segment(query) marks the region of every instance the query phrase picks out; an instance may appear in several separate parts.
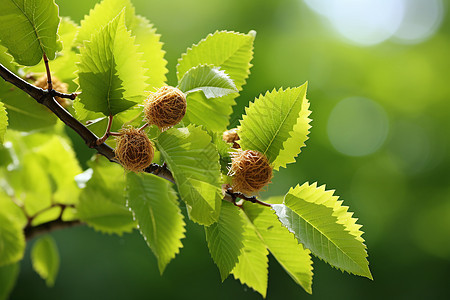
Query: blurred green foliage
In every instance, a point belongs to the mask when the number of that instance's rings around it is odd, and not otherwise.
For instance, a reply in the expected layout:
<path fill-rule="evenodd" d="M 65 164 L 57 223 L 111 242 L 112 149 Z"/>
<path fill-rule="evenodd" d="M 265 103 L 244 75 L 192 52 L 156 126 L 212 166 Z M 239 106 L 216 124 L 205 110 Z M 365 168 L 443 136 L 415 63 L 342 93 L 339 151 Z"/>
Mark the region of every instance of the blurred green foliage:
<path fill-rule="evenodd" d="M 319 16 L 300 0 L 263 1 L 251 0 L 210 1 L 206 0 L 186 1 L 179 0 L 163 1 L 133 0 L 137 12 L 149 18 L 162 36 L 169 72 L 169 83 L 176 83 L 175 65 L 180 54 L 209 33 L 223 29 L 245 32 L 256 29 L 255 54 L 251 74 L 238 101 L 231 123 L 236 126 L 246 104 L 262 93 L 273 88 L 298 86 L 308 79 L 313 123 L 310 138 L 298 159 L 299 163 L 281 170 L 262 197 L 285 194 L 289 187 L 308 180 L 328 184 L 327 189 L 335 189 L 359 219 L 369 251 L 369 259 L 374 281 L 344 274 L 315 259 L 313 295 L 309 296 L 284 273 L 271 256 L 268 299 L 296 299 L 300 298 L 323 299 L 378 299 L 382 297 L 412 299 L 439 299 L 449 295 L 450 260 L 450 94 L 448 71 L 450 67 L 450 8 L 445 7 L 443 23 L 435 34 L 419 44 L 402 44 L 390 40 L 374 46 L 362 47 L 347 43 Z M 61 257 L 61 270 L 54 287 L 49 290 L 32 270 L 29 255 L 25 256 L 12 299 L 175 299 L 184 298 L 207 299 L 259 299 L 258 295 L 231 278 L 220 284 L 219 273 L 208 253 L 202 227 L 188 221 L 187 238 L 183 240 L 184 248 L 161 277 L 155 259 L 137 232 L 120 237 L 103 235 L 85 227 L 67 229 L 52 233 L 58 244 Z M 378 148 L 366 155 L 349 156 L 336 150 L 331 141 L 328 118 L 332 115 L 344 136 L 349 126 L 358 126 L 358 109 L 339 114 L 334 109 L 340 101 L 353 97 L 369 99 L 381 113 L 386 133 L 379 138 Z M 77 23 L 94 6 L 95 0 L 57 0 L 61 16 L 69 16 Z M 71 133 L 78 156 L 84 163 L 93 152 Z M 346 136 L 357 147 L 357 131 L 354 140 Z M 371 135 L 370 126 L 366 134 Z"/>

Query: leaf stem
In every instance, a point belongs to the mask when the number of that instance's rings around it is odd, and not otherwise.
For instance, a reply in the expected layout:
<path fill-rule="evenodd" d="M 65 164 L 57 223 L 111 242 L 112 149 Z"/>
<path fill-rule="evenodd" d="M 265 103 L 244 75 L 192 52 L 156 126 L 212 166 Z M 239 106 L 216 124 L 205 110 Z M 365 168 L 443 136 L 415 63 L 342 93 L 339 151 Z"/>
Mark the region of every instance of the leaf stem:
<path fill-rule="evenodd" d="M 43 54 L 43 59 L 45 64 L 47 75 L 47 80 L 48 88 L 47 86 L 48 91 L 52 91 L 53 90 L 51 74 L 48 62 L 48 59 L 44 51 Z"/>
<path fill-rule="evenodd" d="M 109 115 L 108 119 L 108 123 L 107 128 L 104 135 L 96 141 L 96 144 L 99 145 L 105 142 L 111 134 L 111 132 L 110 132 L 113 120 L 113 115 Z"/>

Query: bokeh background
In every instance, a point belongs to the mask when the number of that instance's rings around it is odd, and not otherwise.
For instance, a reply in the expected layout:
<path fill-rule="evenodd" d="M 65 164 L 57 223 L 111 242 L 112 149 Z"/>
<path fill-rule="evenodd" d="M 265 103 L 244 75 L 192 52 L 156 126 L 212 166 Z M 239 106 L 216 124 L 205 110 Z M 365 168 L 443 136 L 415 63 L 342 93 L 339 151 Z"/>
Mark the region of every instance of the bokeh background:
<path fill-rule="evenodd" d="M 310 137 L 296 164 L 280 171 L 262 197 L 285 194 L 291 186 L 308 181 L 327 185 L 328 190 L 334 188 L 362 224 L 374 280 L 344 274 L 315 258 L 313 294 L 309 295 L 296 285 L 271 257 L 267 299 L 450 299 L 450 33 L 449 2 L 442 0 L 234 0 L 223 1 L 201 0 L 188 1 L 178 0 L 132 0 L 138 13 L 146 16 L 154 23 L 162 37 L 169 70 L 169 83 L 175 83 L 175 68 L 178 57 L 190 46 L 216 30 L 257 31 L 252 73 L 238 101 L 231 125 L 236 125 L 245 106 L 258 95 L 274 88 L 297 86 L 308 80 L 313 123 Z M 58 242 L 61 258 L 61 268 L 54 287 L 49 289 L 31 268 L 28 249 L 12 299 L 261 299 L 259 295 L 230 277 L 221 284 L 219 273 L 208 253 L 203 228 L 190 222 L 182 251 L 160 277 L 153 255 L 137 232 L 120 237 L 104 235 L 86 227 L 72 228 L 52 233 Z M 97 0 L 57 0 L 61 14 L 79 22 Z M 73 138 L 80 157 L 87 157 L 91 154 L 80 141 Z"/>

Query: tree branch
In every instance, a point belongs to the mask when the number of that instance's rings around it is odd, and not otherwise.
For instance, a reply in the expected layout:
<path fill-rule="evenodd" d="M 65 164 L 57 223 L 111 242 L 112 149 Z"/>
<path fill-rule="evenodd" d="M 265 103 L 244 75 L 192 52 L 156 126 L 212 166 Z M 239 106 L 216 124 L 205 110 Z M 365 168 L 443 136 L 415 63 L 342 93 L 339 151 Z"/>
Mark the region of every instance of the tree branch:
<path fill-rule="evenodd" d="M 47 107 L 63 122 L 72 129 L 84 140 L 88 147 L 96 149 L 98 153 L 104 156 L 112 162 L 118 163 L 115 159 L 114 149 L 104 143 L 97 145 L 97 141 L 99 138 L 85 126 L 76 119 L 56 101 L 52 96 L 56 94 L 54 90 L 46 91 L 39 88 L 27 82 L 13 73 L 1 64 L 0 65 L 0 76 L 6 81 L 12 84 L 25 92 L 33 98 L 39 103 Z M 167 169 L 166 165 L 160 166 L 156 164 L 153 164 L 144 171 L 161 177 L 174 183 L 174 179 L 172 173 Z"/>
<path fill-rule="evenodd" d="M 27 241 L 38 235 L 50 232 L 54 230 L 61 229 L 83 224 L 82 222 L 78 220 L 70 221 L 64 221 L 60 218 L 57 219 L 46 223 L 41 224 L 37 226 L 28 226 L 24 228 L 25 237 Z"/>

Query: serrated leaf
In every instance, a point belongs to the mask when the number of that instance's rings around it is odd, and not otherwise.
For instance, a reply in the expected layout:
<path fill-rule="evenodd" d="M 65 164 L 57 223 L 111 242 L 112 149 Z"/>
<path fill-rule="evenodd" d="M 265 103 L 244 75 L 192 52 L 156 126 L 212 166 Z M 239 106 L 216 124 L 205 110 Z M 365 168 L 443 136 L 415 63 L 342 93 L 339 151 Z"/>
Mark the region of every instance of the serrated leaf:
<path fill-rule="evenodd" d="M 31 131 L 49 127 L 55 125 L 57 120 L 56 116 L 44 106 L 36 102 L 36 101 L 21 90 L 2 80 L 0 82 L 0 91 L 1 97 L 0 101 L 3 103 L 8 115 L 8 128 L 21 131 Z"/>
<path fill-rule="evenodd" d="M 276 171 L 280 166 L 284 166 L 288 163 L 294 161 L 299 152 L 304 141 L 294 139 L 302 135 L 302 131 L 292 134 L 294 129 L 298 130 L 302 130 L 303 126 L 296 126 L 298 123 L 303 125 L 305 121 L 299 120 L 300 116 L 307 118 L 306 114 L 301 115 L 302 105 L 306 98 L 306 91 L 307 83 L 297 88 L 267 92 L 263 97 L 262 95 L 258 98 L 246 108 L 245 113 L 238 128 L 240 140 L 238 142 L 243 150 L 256 150 L 266 155 Z M 285 147 L 286 151 L 280 151 Z"/>
<path fill-rule="evenodd" d="M 156 145 L 166 163 L 173 174 L 182 200 L 186 203 L 190 218 L 197 223 L 207 226 L 217 221 L 219 216 L 222 196 L 221 191 L 219 156 L 216 148 L 211 142 L 211 137 L 199 127 L 191 125 L 186 128 L 172 128 L 160 134 L 156 141 Z"/>
<path fill-rule="evenodd" d="M 145 69 L 146 82 L 150 88 L 158 88 L 164 85 L 167 80 L 166 75 L 168 71 L 166 67 L 167 62 L 164 58 L 165 52 L 162 48 L 163 44 L 160 40 L 160 34 L 156 34 L 156 30 L 153 26 L 145 17 L 139 16 L 134 16 L 130 25 L 127 22 L 127 27 L 131 30 L 132 34 L 136 37 L 135 44 L 138 45 L 138 52 L 143 53 L 144 62 L 143 66 Z"/>
<path fill-rule="evenodd" d="M 132 214 L 126 206 L 125 191 L 125 181 L 123 168 L 119 165 L 110 163 L 106 158 L 98 157 L 91 165 L 93 172 L 91 179 L 86 183 L 86 187 L 81 191 L 78 207 L 78 217 L 96 230 L 107 233 L 115 233 L 120 235 L 125 232 L 130 232 L 137 226 L 133 219 Z"/>
<path fill-rule="evenodd" d="M 8 118 L 6 110 L 3 103 L 1 101 L 0 103 L 0 143 L 3 143 L 4 139 L 4 136 L 6 132 L 6 129 L 8 125 Z"/>
<path fill-rule="evenodd" d="M 58 251 L 56 243 L 52 237 L 48 235 L 45 235 L 37 240 L 34 244 L 31 251 L 31 260 L 33 268 L 40 276 L 40 277 L 46 281 L 47 286 L 53 286 L 59 269 L 60 260 Z"/>
<path fill-rule="evenodd" d="M 232 271 L 232 273 L 236 279 L 239 279 L 242 284 L 245 284 L 261 294 L 264 299 L 266 295 L 268 279 L 268 251 L 265 245 L 257 235 L 252 225 L 246 220 L 244 224 L 244 232 L 243 234 L 244 238 L 243 243 L 244 245 L 238 258 L 238 262 Z M 240 212 L 241 217 L 245 218 L 244 212 Z"/>
<path fill-rule="evenodd" d="M 366 247 L 356 236 L 349 231 L 334 211 L 332 206 L 327 206 L 318 202 L 329 200 L 332 196 L 321 190 L 316 188 L 314 193 L 309 185 L 304 185 L 291 188 L 285 197 L 284 204 L 272 205 L 279 219 L 297 238 L 306 247 L 312 251 L 312 253 L 335 267 L 347 272 L 367 277 L 373 279 L 368 266 Z M 334 203 L 338 200 L 334 198 Z"/>
<path fill-rule="evenodd" d="M 6 216 L 6 212 L 0 211 L 0 267 L 14 263 L 22 259 L 24 254 L 25 246 L 25 237 L 20 223 L 15 220 L 7 215 Z"/>
<path fill-rule="evenodd" d="M 179 252 L 182 247 L 181 239 L 185 237 L 185 223 L 178 204 L 176 194 L 172 187 L 172 184 L 166 180 L 151 174 L 142 173 L 144 174 L 127 173 L 127 203 L 139 225 L 139 230 L 149 246 L 157 258 L 161 275 L 167 265 Z"/>
<path fill-rule="evenodd" d="M 61 50 L 61 45 L 58 38 L 57 32 L 60 20 L 58 13 L 58 7 L 53 0 L 2 0 L 0 7 L 0 39 L 3 45 L 6 46 L 15 59 L 20 64 L 30 66 L 35 65 L 40 62 L 44 52 L 49 59 L 54 59 L 56 51 Z"/>
<path fill-rule="evenodd" d="M 123 10 L 120 14 L 100 30 L 93 34 L 90 41 L 84 41 L 84 47 L 80 48 L 80 60 L 77 64 L 78 70 L 78 83 L 82 91 L 78 101 L 83 105 L 85 109 L 95 112 L 102 112 L 105 116 L 114 115 L 127 109 L 141 102 L 145 98 L 144 91 L 146 86 L 143 65 L 134 43 L 134 39 L 127 30 L 125 26 L 124 15 Z"/>
<path fill-rule="evenodd" d="M 312 293 L 312 263 L 310 251 L 299 244 L 294 235 L 281 224 L 272 210 L 257 204 L 248 203 L 244 203 L 243 209 L 250 221 L 254 226 L 256 232 L 260 238 L 280 264 L 296 283 L 303 287 L 307 293 Z"/>
<path fill-rule="evenodd" d="M 228 74 L 235 84 L 239 92 L 245 83 L 251 66 L 250 62 L 253 56 L 253 45 L 255 34 L 253 31 L 248 34 L 244 34 L 233 32 L 221 31 L 209 35 L 197 44 L 187 50 L 178 61 L 177 70 L 177 77 L 179 81 L 187 71 L 193 67 L 204 64 L 213 65 L 220 68 Z M 187 100 L 188 105 L 185 118 L 188 122 L 200 125 L 204 125 L 214 131 L 225 131 L 229 122 L 229 117 L 232 112 L 232 107 L 238 94 L 234 93 L 220 98 L 213 101 L 209 100 L 200 92 L 189 94 Z"/>
<path fill-rule="evenodd" d="M 186 94 L 192 93 L 198 91 L 202 91 L 206 98 L 217 98 L 225 96 L 229 94 L 238 92 L 238 91 L 234 83 L 226 73 L 218 67 L 215 67 L 211 65 L 201 65 L 192 68 L 185 73 L 178 83 L 178 88 Z"/>
<path fill-rule="evenodd" d="M 235 266 L 238 261 L 243 244 L 243 228 L 244 224 L 242 218 L 239 214 L 238 208 L 229 202 L 223 202 L 222 205 L 219 220 L 206 228 L 205 226 L 206 238 L 210 254 L 219 269 L 222 281 L 226 279 Z"/>
<path fill-rule="evenodd" d="M 19 274 L 19 263 L 15 263 L 13 264 L 6 265 L 4 266 L 0 266 L 0 300 L 7 300 L 10 293 L 13 289 L 16 281 Z"/>

